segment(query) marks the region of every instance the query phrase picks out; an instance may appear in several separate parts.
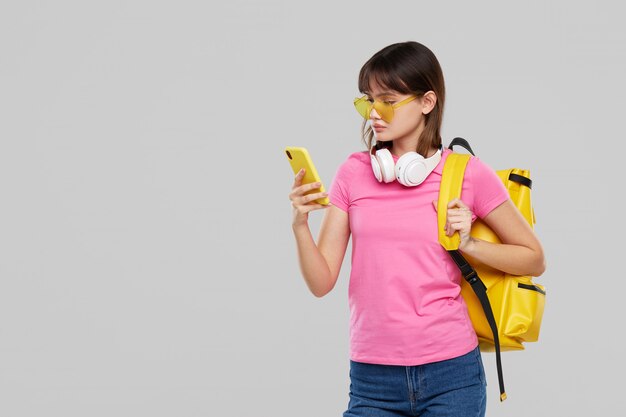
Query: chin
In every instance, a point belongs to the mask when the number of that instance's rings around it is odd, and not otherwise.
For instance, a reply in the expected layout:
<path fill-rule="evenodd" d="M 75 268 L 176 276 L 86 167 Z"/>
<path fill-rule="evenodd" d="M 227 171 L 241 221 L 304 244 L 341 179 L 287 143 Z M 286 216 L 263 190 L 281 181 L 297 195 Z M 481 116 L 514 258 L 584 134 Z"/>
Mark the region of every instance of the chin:
<path fill-rule="evenodd" d="M 374 131 L 374 138 L 379 141 L 391 141 L 392 139 L 386 132 L 379 134 Z"/>

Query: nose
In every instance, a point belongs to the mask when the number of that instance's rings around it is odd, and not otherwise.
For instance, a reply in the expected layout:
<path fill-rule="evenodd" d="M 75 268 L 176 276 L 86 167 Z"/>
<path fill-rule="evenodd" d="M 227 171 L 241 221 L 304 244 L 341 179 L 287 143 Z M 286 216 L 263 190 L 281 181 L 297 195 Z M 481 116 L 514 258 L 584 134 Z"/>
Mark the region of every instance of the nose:
<path fill-rule="evenodd" d="M 373 106 L 372 109 L 370 112 L 370 117 L 368 118 L 373 119 L 380 120 L 381 118 L 379 114 L 377 112 Z"/>

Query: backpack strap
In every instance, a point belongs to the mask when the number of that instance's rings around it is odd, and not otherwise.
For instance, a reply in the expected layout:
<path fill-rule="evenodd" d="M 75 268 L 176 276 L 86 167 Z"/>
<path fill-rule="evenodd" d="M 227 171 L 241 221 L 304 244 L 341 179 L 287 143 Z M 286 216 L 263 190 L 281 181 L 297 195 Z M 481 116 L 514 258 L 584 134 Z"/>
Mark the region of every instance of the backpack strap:
<path fill-rule="evenodd" d="M 494 337 L 494 342 L 496 353 L 496 359 L 501 401 L 505 401 L 506 397 L 503 379 L 499 339 L 497 327 L 491 306 L 486 292 L 487 288 L 474 269 L 458 250 L 460 243 L 460 235 L 456 232 L 450 237 L 445 234 L 444 228 L 446 223 L 448 202 L 455 198 L 460 198 L 465 170 L 470 157 L 466 154 L 457 154 L 453 152 L 448 155 L 444 165 L 441 182 L 438 201 L 438 227 L 439 243 L 446 249 L 461 272 L 465 280 L 469 283 L 480 302 Z M 462 138 L 455 138 L 450 148 L 456 140 Z"/>
<path fill-rule="evenodd" d="M 470 157 L 468 154 L 458 154 L 453 152 L 448 155 L 443 168 L 439 194 L 437 211 L 438 217 L 438 231 L 439 241 L 447 251 L 458 249 L 460 242 L 460 235 L 457 233 L 450 237 L 446 235 L 444 229 L 447 217 L 447 205 L 453 198 L 460 198 L 465 170 Z"/>
<path fill-rule="evenodd" d="M 473 155 L 475 155 L 468 142 L 464 139 L 460 137 L 455 137 L 451 142 L 448 147 L 449 149 L 453 150 L 453 146 L 457 145 L 461 146 L 471 153 Z"/>

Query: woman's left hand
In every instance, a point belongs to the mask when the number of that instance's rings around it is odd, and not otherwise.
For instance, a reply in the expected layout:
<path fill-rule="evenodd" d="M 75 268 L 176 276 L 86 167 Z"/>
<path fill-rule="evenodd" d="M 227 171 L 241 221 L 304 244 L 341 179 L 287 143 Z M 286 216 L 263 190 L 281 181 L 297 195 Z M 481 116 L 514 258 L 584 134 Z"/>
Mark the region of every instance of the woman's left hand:
<path fill-rule="evenodd" d="M 471 242 L 470 232 L 472 223 L 472 216 L 473 214 L 469 207 L 461 200 L 457 198 L 450 201 L 448 205 L 447 215 L 447 219 L 445 227 L 446 236 L 452 236 L 455 232 L 459 231 L 460 241 L 459 250 L 463 251 Z"/>

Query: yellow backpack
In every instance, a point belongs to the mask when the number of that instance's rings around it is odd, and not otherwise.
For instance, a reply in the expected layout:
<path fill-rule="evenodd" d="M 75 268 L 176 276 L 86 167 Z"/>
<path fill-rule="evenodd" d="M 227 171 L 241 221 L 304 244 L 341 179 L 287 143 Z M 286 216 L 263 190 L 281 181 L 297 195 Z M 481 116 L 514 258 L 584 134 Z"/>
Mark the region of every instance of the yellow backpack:
<path fill-rule="evenodd" d="M 439 241 L 456 263 L 465 279 L 462 283 L 461 292 L 467 305 L 470 318 L 477 334 L 482 351 L 495 351 L 497 364 L 501 402 L 506 398 L 503 380 L 500 351 L 524 349 L 523 342 L 537 342 L 545 303 L 545 287 L 532 282 L 532 277 L 511 275 L 487 266 L 458 251 L 460 240 L 458 232 L 449 238 L 444 231 L 448 201 L 460 197 L 465 168 L 470 157 L 468 154 L 458 154 L 453 152 L 447 157 L 443 170 L 438 202 L 438 219 Z M 509 193 L 510 198 L 533 229 L 535 218 L 530 195 L 532 183 L 528 170 L 514 168 L 496 171 Z M 472 225 L 470 235 L 481 240 L 500 243 L 496 234 L 478 217 Z M 474 155 L 467 141 L 461 138 L 455 138 L 449 145 L 450 150 L 455 145 L 461 145 Z"/>

